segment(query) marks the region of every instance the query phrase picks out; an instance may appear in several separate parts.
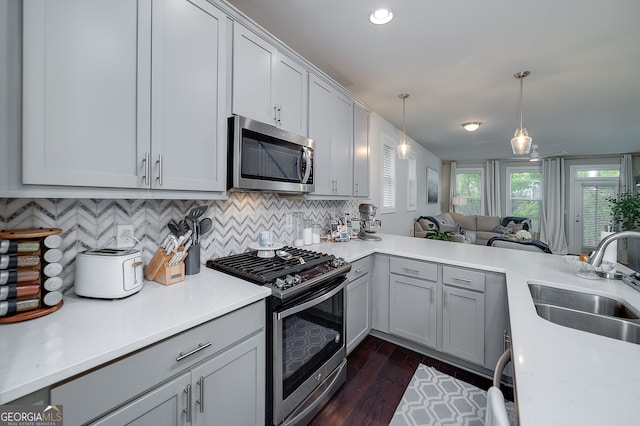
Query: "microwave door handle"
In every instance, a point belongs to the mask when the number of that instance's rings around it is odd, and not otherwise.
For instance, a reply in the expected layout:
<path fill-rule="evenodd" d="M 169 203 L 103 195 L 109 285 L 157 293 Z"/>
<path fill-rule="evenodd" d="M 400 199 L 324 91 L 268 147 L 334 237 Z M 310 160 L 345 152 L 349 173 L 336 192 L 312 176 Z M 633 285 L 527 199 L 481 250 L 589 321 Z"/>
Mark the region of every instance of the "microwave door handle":
<path fill-rule="evenodd" d="M 302 179 L 302 183 L 306 184 L 310 176 L 312 164 L 311 166 L 311 152 L 307 147 L 303 147 L 303 152 L 306 162 L 307 167 L 306 168 L 304 176 Z M 302 169 L 302 164 L 305 164 L 301 162 L 300 166 Z"/>

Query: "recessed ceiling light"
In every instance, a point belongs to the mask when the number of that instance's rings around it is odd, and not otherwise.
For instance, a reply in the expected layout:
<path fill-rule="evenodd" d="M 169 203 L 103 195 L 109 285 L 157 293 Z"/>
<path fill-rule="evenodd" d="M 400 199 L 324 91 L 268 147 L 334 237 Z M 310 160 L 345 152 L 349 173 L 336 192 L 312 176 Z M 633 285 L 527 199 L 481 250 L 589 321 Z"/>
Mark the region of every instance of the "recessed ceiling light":
<path fill-rule="evenodd" d="M 472 132 L 478 129 L 481 124 L 481 122 L 465 122 L 467 123 L 463 123 L 462 126 L 466 131 L 471 132 Z"/>
<path fill-rule="evenodd" d="M 377 25 L 381 25 L 390 22 L 393 18 L 393 13 L 391 9 L 381 8 L 376 10 L 371 13 L 369 18 L 372 23 Z"/>

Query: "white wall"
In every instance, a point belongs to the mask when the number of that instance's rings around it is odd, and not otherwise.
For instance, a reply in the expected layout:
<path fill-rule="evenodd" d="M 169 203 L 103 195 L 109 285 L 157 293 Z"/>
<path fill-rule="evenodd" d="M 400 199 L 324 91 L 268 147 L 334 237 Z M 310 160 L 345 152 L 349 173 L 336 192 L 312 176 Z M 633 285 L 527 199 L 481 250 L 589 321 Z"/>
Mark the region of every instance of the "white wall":
<path fill-rule="evenodd" d="M 380 214 L 381 202 L 381 171 L 382 134 L 387 135 L 399 143 L 402 137 L 402 131 L 375 113 L 371 113 L 369 127 L 371 173 L 371 203 L 379 207 L 377 218 L 382 221 L 381 232 L 385 233 L 413 236 L 413 221 L 421 215 L 435 215 L 440 213 L 440 203 L 430 204 L 426 203 L 427 167 L 440 172 L 442 164 L 441 160 L 426 149 L 407 136 L 407 141 L 411 146 L 411 151 L 417 155 L 417 176 L 418 180 L 417 211 L 407 211 L 407 160 L 396 159 L 396 211 L 392 213 Z M 439 184 L 440 192 L 438 200 L 442 200 L 442 184 Z M 443 177 L 441 172 L 440 177 L 441 182 Z"/>

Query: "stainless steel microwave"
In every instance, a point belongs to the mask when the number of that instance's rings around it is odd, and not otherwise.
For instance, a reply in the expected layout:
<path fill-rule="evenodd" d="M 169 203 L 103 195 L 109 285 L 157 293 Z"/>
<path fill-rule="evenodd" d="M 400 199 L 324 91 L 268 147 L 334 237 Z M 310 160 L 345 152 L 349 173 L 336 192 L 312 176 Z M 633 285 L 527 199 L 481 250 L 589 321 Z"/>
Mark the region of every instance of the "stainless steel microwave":
<path fill-rule="evenodd" d="M 314 147 L 314 141 L 306 137 L 282 130 L 276 127 L 241 116 L 235 115 L 228 118 L 228 138 L 229 148 L 228 152 L 227 189 L 231 191 L 266 191 L 290 193 L 306 193 L 314 191 L 313 173 Z"/>

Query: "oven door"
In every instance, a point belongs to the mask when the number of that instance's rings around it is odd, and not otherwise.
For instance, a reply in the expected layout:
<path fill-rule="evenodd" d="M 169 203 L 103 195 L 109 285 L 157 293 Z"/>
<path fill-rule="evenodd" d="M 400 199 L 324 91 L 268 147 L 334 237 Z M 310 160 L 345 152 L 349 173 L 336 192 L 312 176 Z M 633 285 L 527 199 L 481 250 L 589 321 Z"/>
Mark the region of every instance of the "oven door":
<path fill-rule="evenodd" d="M 303 402 L 311 406 L 320 404 L 320 401 L 305 401 L 316 389 L 324 384 L 326 378 L 346 360 L 345 337 L 344 292 L 346 277 L 341 276 L 304 294 L 284 303 L 273 312 L 273 385 L 274 423 L 279 424 L 289 416 Z M 331 389 L 338 385 L 334 380 L 330 380 Z M 304 411 L 310 411 L 313 407 L 304 407 Z"/>

